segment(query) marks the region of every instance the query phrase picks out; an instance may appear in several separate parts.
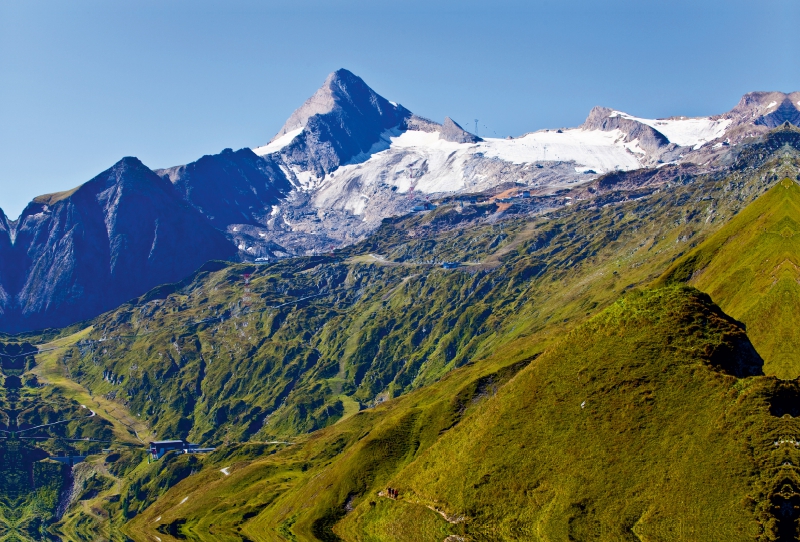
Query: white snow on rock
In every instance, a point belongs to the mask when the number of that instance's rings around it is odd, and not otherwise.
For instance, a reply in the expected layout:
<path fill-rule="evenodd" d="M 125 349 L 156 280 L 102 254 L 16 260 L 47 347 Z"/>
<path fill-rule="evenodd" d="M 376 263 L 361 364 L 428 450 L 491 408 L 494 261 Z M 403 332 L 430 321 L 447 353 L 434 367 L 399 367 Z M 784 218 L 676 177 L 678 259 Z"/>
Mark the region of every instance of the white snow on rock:
<path fill-rule="evenodd" d="M 618 130 L 609 131 L 569 129 L 561 131 L 539 131 L 514 139 L 490 138 L 478 143 L 457 143 L 440 139 L 438 132 L 388 130 L 371 150 L 328 175 L 317 184 L 313 179 L 304 179 L 299 183 L 307 190 L 314 190 L 314 206 L 320 208 L 337 208 L 359 216 L 370 206 L 368 194 L 386 184 L 399 195 L 411 192 L 427 194 L 485 189 L 493 180 L 475 171 L 475 161 L 504 161 L 518 166 L 540 162 L 548 163 L 573 162 L 576 173 L 591 172 L 598 174 L 613 170 L 628 170 L 640 168 L 646 155 L 636 140 L 625 143 L 625 134 Z"/>
<path fill-rule="evenodd" d="M 624 118 L 636 121 L 649 126 L 659 131 L 672 143 L 682 146 L 689 146 L 696 150 L 700 148 L 705 144 L 721 137 L 732 123 L 732 119 L 723 119 L 713 120 L 707 117 L 689 118 L 684 117 L 665 119 L 646 119 L 632 116 L 620 111 L 615 111 L 612 116 L 618 115 Z"/>
<path fill-rule="evenodd" d="M 253 149 L 254 153 L 260 156 L 264 156 L 281 150 L 289 144 L 304 130 L 301 126 L 300 128 L 293 130 L 278 138 L 266 145 Z"/>
<path fill-rule="evenodd" d="M 576 128 L 561 131 L 545 130 L 536 132 L 514 139 L 488 139 L 480 145 L 486 157 L 494 157 L 514 163 L 525 163 L 543 161 L 574 161 L 578 164 L 599 173 L 619 169 L 625 170 L 640 168 L 641 164 L 634 154 L 645 154 L 636 141 L 624 143 L 625 134 L 618 130 L 607 131 L 593 130 L 585 130 Z"/>

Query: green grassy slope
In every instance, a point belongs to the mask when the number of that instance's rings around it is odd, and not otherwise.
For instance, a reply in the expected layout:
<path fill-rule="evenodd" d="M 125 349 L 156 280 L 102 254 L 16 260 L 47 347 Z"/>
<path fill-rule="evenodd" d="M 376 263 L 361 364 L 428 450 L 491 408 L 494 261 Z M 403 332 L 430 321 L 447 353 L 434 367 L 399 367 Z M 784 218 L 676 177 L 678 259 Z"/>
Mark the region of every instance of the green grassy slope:
<path fill-rule="evenodd" d="M 622 291 L 654 280 L 673 260 L 710 234 L 769 185 L 769 162 L 763 170 L 740 172 L 727 177 L 676 178 L 659 189 L 588 200 L 547 215 L 458 222 L 456 206 L 445 206 L 432 214 L 388 221 L 372 238 L 337 255 L 289 260 L 266 266 L 211 266 L 181 284 L 166 286 L 95 320 L 86 341 L 59 353 L 74 378 L 96 395 L 124 404 L 165 438 L 187 436 L 197 442 L 218 444 L 252 439 L 282 439 L 329 425 L 354 411 L 434 382 L 453 369 L 489 355 L 500 346 L 522 336 L 537 336 L 541 349 L 558 335 L 614 301 Z M 479 262 L 447 271 L 431 263 L 445 261 Z M 243 274 L 252 274 L 246 303 Z"/>
<path fill-rule="evenodd" d="M 455 371 L 434 386 L 426 387 L 314 434 L 266 458 L 233 452 L 211 456 L 200 474 L 185 479 L 129 524 L 128 533 L 136 539 L 186 537 L 199 540 L 334 540 L 439 540 L 454 534 L 468 540 L 730 540 L 772 539 L 781 527 L 770 504 L 783 477 L 794 474 L 783 464 L 800 456 L 794 446 L 772 444 L 799 429 L 793 419 L 773 416 L 770 411 L 776 384 L 771 377 L 743 376 L 758 371 L 761 363 L 740 326 L 694 289 L 671 288 L 633 293 L 572 332 L 536 360 L 525 357 L 532 345 L 526 340 L 488 360 Z M 381 494 L 388 486 L 400 490 L 397 501 Z"/>
<path fill-rule="evenodd" d="M 766 466 L 778 422 L 770 416 L 753 378 L 741 379 L 720 372 L 743 362 L 753 369 L 761 364 L 742 330 L 700 294 L 691 290 L 669 289 L 632 294 L 569 334 L 488 401 L 479 414 L 460 424 L 391 480 L 408 500 L 433 505 L 451 517 L 464 517 L 465 532 L 478 539 L 609 540 L 676 540 L 680 523 L 692 529 L 695 539 L 749 540 L 763 530 L 764 510 L 753 510 L 750 500 L 765 490 L 759 471 Z M 363 516 L 353 515 L 351 537 L 375 516 L 362 506 Z"/>
<path fill-rule="evenodd" d="M 708 293 L 726 312 L 747 325 L 748 335 L 765 361 L 765 372 L 787 380 L 800 377 L 800 328 L 795 323 L 795 317 L 800 311 L 800 198 L 800 186 L 788 178 L 776 184 L 718 232 L 681 259 L 667 273 L 661 282 L 685 281 Z"/>
<path fill-rule="evenodd" d="M 213 265 L 180 284 L 166 286 L 96 320 L 82 341 L 59 352 L 57 362 L 96 396 L 125 406 L 164 437 L 182 436 L 223 446 L 212 456 L 176 459 L 135 469 L 122 480 L 115 522 L 136 539 L 270 540 L 275 539 L 440 540 L 449 535 L 471 538 L 631 539 L 634 533 L 642 540 L 692 539 L 692 528 L 712 540 L 711 517 L 723 518 L 722 539 L 743 535 L 771 540 L 789 524 L 778 521 L 773 508 L 794 499 L 795 481 L 778 497 L 779 476 L 793 476 L 794 448 L 771 443 L 797 434 L 792 422 L 773 416 L 776 393 L 792 404 L 800 395 L 769 377 L 743 377 L 755 356 L 741 329 L 696 291 L 678 288 L 630 295 L 615 305 L 621 294 L 654 281 L 671 264 L 701 243 L 777 182 L 779 172 L 797 167 L 796 152 L 771 156 L 759 154 L 759 168 L 744 160 L 723 173 L 692 178 L 679 172 L 664 184 L 609 193 L 593 185 L 599 196 L 541 216 L 480 215 L 462 221 L 458 206 L 444 206 L 429 214 L 390 220 L 369 240 L 331 256 L 295 259 L 266 266 Z M 401 488 L 399 501 L 377 496 L 387 486 Z M 434 264 L 443 261 L 467 262 L 460 270 L 444 270 Z M 610 305 L 603 315 L 575 328 Z M 672 521 L 685 512 L 688 524 Z M 252 274 L 246 293 L 242 277 Z M 564 409 L 582 394 L 575 409 Z"/>

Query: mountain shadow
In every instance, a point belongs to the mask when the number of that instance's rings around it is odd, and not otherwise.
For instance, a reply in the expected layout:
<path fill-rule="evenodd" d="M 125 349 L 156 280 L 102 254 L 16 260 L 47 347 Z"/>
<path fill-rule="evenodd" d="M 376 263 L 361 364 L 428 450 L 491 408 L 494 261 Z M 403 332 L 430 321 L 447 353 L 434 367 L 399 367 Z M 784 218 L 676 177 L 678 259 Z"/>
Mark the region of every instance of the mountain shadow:
<path fill-rule="evenodd" d="M 0 329 L 11 332 L 68 325 L 111 309 L 159 284 L 180 280 L 210 259 L 225 259 L 235 255 L 235 247 L 201 213 L 184 201 L 169 182 L 155 174 L 135 158 L 129 157 L 77 188 L 70 191 L 38 197 L 27 206 L 15 225 L 16 238 L 9 259 L 3 262 L 3 284 L 12 297 L 0 319 Z"/>
<path fill-rule="evenodd" d="M 660 280 L 659 284 L 686 283 L 706 292 L 725 312 L 746 325 L 748 337 L 764 360 L 764 373 L 784 379 L 793 379 L 800 376 L 800 326 L 796 326 L 796 316 L 800 310 L 800 185 L 786 177 L 743 210 L 719 231 L 673 264 Z"/>

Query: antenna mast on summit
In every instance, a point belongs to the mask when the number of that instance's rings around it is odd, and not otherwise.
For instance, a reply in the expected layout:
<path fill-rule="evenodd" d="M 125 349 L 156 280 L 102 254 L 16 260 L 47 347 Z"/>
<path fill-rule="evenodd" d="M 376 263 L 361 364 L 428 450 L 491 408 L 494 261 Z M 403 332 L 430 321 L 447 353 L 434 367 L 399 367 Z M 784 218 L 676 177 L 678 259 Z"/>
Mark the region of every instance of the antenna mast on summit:
<path fill-rule="evenodd" d="M 479 119 L 475 119 L 475 134 L 477 137 L 478 133 L 478 125 Z"/>

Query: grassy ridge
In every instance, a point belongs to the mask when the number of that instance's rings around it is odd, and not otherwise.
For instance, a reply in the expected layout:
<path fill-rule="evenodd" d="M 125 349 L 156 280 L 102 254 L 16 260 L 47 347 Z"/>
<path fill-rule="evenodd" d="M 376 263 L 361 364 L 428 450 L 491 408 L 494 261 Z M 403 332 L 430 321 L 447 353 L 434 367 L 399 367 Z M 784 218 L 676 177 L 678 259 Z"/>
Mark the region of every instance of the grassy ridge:
<path fill-rule="evenodd" d="M 756 370 L 760 363 L 740 327 L 695 289 L 670 288 L 632 294 L 574 331 L 536 360 L 502 366 L 526 354 L 531 345 L 518 344 L 516 358 L 510 351 L 451 373 L 435 386 L 426 387 L 312 435 L 266 458 L 211 456 L 205 469 L 178 484 L 130 524 L 130 535 L 144 539 L 162 524 L 159 536 L 170 541 L 169 533 L 199 540 L 297 540 L 334 539 L 331 530 L 346 540 L 440 540 L 451 534 L 474 540 L 562 539 L 589 540 L 656 540 L 769 539 L 777 527 L 767 503 L 787 454 L 798 455 L 793 447 L 774 448 L 773 441 L 797 428 L 794 422 L 770 415 L 770 400 L 774 380 L 768 377 L 737 377 L 721 371 L 739 366 L 743 358 Z M 400 489 L 399 501 L 378 496 L 387 486 Z M 230 466 L 229 477 L 219 471 Z"/>
<path fill-rule="evenodd" d="M 800 362 L 796 354 L 800 349 L 800 328 L 794 324 L 794 317 L 800 310 L 800 213 L 800 186 L 788 178 L 778 183 L 733 219 L 723 228 L 675 264 L 662 279 L 663 283 L 685 281 L 708 293 L 729 314 L 745 323 L 751 340 L 765 361 L 765 372 L 787 380 L 800 377 Z"/>

